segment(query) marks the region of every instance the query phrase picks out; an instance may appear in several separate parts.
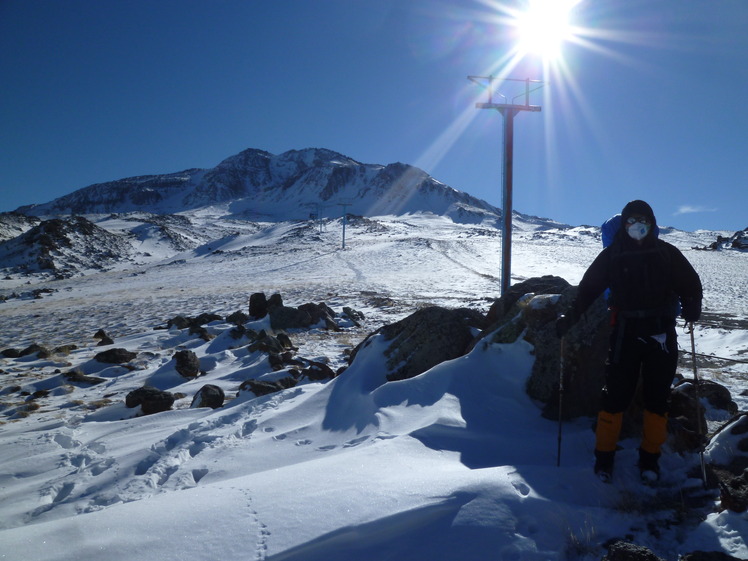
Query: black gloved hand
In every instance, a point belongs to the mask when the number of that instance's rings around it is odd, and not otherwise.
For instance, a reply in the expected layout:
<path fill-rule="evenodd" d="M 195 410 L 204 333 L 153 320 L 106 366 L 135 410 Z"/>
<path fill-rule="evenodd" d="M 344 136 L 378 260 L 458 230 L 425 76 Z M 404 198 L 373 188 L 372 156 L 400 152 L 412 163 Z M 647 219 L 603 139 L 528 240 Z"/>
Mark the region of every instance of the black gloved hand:
<path fill-rule="evenodd" d="M 689 323 L 695 322 L 700 318 L 702 303 L 700 298 L 685 298 L 681 299 L 682 310 L 681 314 L 684 320 Z"/>

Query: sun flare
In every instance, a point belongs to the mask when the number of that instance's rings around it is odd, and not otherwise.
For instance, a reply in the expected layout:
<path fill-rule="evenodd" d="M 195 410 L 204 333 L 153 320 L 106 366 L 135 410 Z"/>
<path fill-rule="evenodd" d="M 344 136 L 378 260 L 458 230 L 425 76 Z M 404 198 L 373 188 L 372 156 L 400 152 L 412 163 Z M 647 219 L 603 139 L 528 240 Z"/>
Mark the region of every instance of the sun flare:
<path fill-rule="evenodd" d="M 521 54 L 534 54 L 545 60 L 554 60 L 560 57 L 563 44 L 574 37 L 574 28 L 571 22 L 571 11 L 580 0 L 530 0 L 526 9 L 516 14 L 515 19 L 515 25 L 518 35 L 518 41 L 517 48 Z"/>

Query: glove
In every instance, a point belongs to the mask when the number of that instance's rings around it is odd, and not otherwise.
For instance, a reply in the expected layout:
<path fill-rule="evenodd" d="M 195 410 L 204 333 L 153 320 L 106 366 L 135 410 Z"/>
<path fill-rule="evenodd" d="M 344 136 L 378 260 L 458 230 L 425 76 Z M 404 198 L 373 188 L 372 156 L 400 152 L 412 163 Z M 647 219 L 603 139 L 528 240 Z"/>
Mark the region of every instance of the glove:
<path fill-rule="evenodd" d="M 681 314 L 684 320 L 689 323 L 697 321 L 700 318 L 702 303 L 700 298 L 685 298 L 681 299 L 682 310 Z"/>
<path fill-rule="evenodd" d="M 566 313 L 559 316 L 556 322 L 556 333 L 559 338 L 564 337 L 569 330 L 573 327 L 577 320 L 574 313 L 570 311 Z"/>

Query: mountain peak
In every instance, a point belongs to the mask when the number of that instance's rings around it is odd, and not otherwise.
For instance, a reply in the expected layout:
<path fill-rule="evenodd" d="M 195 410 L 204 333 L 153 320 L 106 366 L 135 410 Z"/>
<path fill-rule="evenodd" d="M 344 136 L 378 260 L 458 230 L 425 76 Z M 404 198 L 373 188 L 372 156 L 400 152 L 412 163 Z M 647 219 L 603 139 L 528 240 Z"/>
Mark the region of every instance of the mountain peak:
<path fill-rule="evenodd" d="M 17 212 L 34 216 L 136 212 L 166 214 L 220 205 L 227 214 L 242 218 L 271 221 L 306 219 L 312 214 L 320 216 L 339 214 L 341 204 L 350 212 L 364 216 L 426 212 L 474 221 L 495 220 L 500 211 L 483 201 L 446 186 L 418 168 L 398 162 L 385 165 L 361 163 L 341 153 L 324 148 L 310 148 L 286 151 L 278 156 L 260 149 L 249 148 L 225 159 L 212 169 L 192 169 L 177 173 L 132 177 L 89 186 L 45 204 L 22 207 Z"/>

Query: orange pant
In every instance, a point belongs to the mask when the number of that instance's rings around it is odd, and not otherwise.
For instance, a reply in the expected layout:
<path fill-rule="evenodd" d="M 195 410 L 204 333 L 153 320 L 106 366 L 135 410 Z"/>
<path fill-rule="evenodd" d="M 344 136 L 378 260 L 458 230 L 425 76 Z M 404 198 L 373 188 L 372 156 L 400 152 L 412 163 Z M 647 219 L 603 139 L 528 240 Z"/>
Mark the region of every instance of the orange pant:
<path fill-rule="evenodd" d="M 602 410 L 598 413 L 598 419 L 596 431 L 596 451 L 615 452 L 619 438 L 624 413 L 612 413 Z M 667 438 L 667 414 L 662 415 L 645 410 L 643 417 L 643 431 L 641 448 L 647 452 L 658 455 Z"/>

